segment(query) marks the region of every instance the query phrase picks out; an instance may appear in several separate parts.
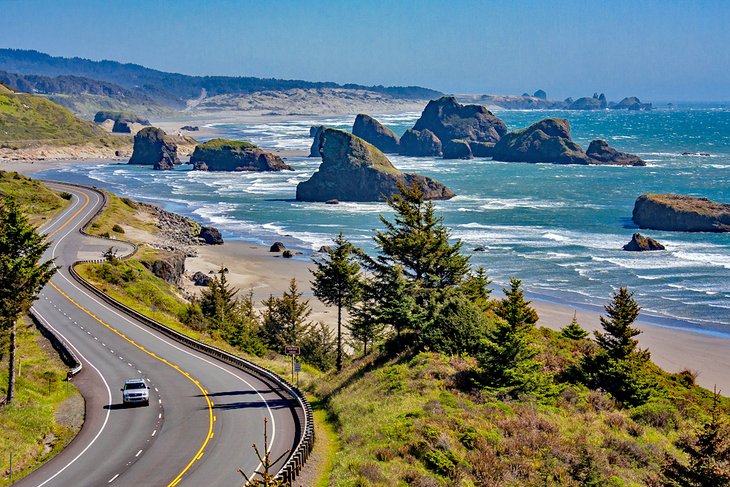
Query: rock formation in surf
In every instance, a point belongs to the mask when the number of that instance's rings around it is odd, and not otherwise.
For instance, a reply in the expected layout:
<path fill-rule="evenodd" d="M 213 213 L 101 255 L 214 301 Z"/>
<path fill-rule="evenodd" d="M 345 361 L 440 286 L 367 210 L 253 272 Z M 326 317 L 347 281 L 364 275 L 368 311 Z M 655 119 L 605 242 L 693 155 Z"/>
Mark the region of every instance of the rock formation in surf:
<path fill-rule="evenodd" d="M 155 169 L 162 170 L 168 170 L 173 168 L 173 166 L 180 163 L 177 153 L 177 145 L 167 135 L 163 130 L 155 127 L 146 127 L 138 132 L 134 137 L 133 153 L 128 164 L 147 165 L 152 165 Z"/>
<path fill-rule="evenodd" d="M 488 142 L 497 142 L 508 130 L 504 122 L 482 105 L 462 105 L 452 96 L 446 96 L 436 100 L 431 100 L 424 109 L 421 116 L 414 126 L 413 130 L 420 131 L 428 129 L 436 135 L 443 145 L 454 139 L 461 139 L 469 141 Z"/>
<path fill-rule="evenodd" d="M 590 144 L 585 154 L 595 162 L 592 163 L 605 164 L 641 166 L 646 166 L 646 162 L 637 156 L 636 155 L 620 152 L 609 146 L 605 140 L 593 140 Z"/>
<path fill-rule="evenodd" d="M 398 153 L 399 149 L 399 137 L 391 130 L 369 115 L 363 114 L 358 114 L 353 125 L 352 133 L 378 148 L 380 150 L 385 153 Z"/>
<path fill-rule="evenodd" d="M 271 171 L 294 170 L 278 156 L 247 142 L 216 138 L 196 146 L 190 160 L 196 170 L 219 171 Z"/>
<path fill-rule="evenodd" d="M 645 237 L 639 233 L 634 233 L 630 242 L 623 246 L 623 250 L 628 251 L 652 251 L 665 250 L 665 247 L 654 239 L 649 237 Z"/>
<path fill-rule="evenodd" d="M 633 221 L 641 228 L 671 231 L 698 232 L 730 232 L 730 204 L 725 204 L 714 202 L 708 199 L 674 194 L 645 194 L 636 199 L 632 215 Z"/>

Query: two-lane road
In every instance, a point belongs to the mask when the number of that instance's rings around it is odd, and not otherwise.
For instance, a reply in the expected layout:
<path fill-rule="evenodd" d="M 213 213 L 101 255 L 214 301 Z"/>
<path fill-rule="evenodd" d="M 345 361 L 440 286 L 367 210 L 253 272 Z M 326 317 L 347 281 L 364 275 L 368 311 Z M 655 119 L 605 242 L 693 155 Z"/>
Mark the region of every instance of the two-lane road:
<path fill-rule="evenodd" d="M 98 258 L 113 242 L 121 255 L 132 250 L 125 244 L 84 236 L 78 231 L 103 204 L 103 197 L 95 190 L 49 183 L 53 187 L 72 193 L 72 204 L 43 229 L 53 242 L 47 254 L 61 267 L 33 307 L 34 314 L 69 345 L 83 364 L 83 370 L 74 380 L 86 400 L 86 416 L 84 426 L 75 440 L 60 454 L 17 484 L 21 486 L 81 486 L 120 485 L 143 486 L 188 485 L 241 485 L 242 477 L 235 471 L 239 467 L 250 473 L 260 465 L 250 446 L 253 442 L 262 445 L 263 418 L 269 418 L 270 446 L 275 457 L 296 445 L 301 435 L 295 401 L 274 391 L 272 386 L 245 372 L 184 346 L 116 310 L 75 281 L 68 272 L 68 266 L 80 259 Z M 120 389 L 126 378 L 144 378 L 150 386 L 151 398 L 149 407 L 122 407 Z"/>

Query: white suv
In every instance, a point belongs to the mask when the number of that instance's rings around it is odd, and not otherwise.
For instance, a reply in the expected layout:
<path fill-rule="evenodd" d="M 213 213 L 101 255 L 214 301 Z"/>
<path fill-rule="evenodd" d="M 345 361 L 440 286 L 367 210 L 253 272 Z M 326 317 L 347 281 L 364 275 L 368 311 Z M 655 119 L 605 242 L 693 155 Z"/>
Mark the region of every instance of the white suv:
<path fill-rule="evenodd" d="M 149 388 L 143 379 L 128 379 L 121 390 L 123 393 L 123 405 L 138 403 L 141 403 L 147 407 L 149 404 Z"/>

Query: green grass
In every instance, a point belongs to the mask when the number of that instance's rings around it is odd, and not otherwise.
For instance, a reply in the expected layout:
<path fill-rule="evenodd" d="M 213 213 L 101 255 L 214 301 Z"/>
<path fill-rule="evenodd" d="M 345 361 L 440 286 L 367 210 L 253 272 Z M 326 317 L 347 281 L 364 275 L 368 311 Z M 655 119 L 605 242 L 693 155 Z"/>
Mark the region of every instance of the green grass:
<path fill-rule="evenodd" d="M 215 138 L 198 145 L 199 148 L 203 150 L 230 150 L 235 152 L 239 152 L 248 148 L 256 148 L 257 146 L 251 143 L 243 141 L 238 141 L 220 138 Z"/>
<path fill-rule="evenodd" d="M 127 198 L 122 198 L 106 191 L 105 193 L 108 199 L 108 204 L 102 213 L 87 229 L 88 233 L 95 235 L 102 235 L 107 236 L 119 232 L 114 232 L 114 226 L 120 223 L 126 226 L 128 226 L 152 233 L 157 233 L 159 230 L 152 215 L 147 214 L 140 207 L 137 202 Z M 125 236 L 125 239 L 130 238 Z"/>
<path fill-rule="evenodd" d="M 19 360 L 21 364 L 21 375 L 17 377 L 15 402 L 0 409 L 0 486 L 9 485 L 8 473 L 10 452 L 13 451 L 13 464 L 14 480 L 25 476 L 47 459 L 59 452 L 71 441 L 78 431 L 56 421 L 55 413 L 62 407 L 65 400 L 78 394 L 74 386 L 64 381 L 67 369 L 49 343 L 45 340 L 28 320 L 18 325 L 17 339 Z M 1 364 L 0 381 L 0 391 L 4 396 L 7 384 L 7 356 L 4 356 Z M 51 380 L 51 390 L 49 395 L 49 376 Z M 48 448 L 43 445 L 47 438 Z"/>
<path fill-rule="evenodd" d="M 49 189 L 40 182 L 15 172 L 0 171 L 0 196 L 11 196 L 21 205 L 33 224 L 38 224 L 54 215 L 69 204 L 68 200 L 62 198 L 60 194 Z"/>

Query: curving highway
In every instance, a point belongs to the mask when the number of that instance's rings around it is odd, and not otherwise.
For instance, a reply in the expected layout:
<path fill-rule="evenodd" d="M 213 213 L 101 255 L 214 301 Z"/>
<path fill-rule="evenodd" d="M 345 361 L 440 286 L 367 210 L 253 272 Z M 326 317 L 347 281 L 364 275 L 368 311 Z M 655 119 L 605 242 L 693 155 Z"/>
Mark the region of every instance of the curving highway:
<path fill-rule="evenodd" d="M 269 418 L 269 443 L 273 458 L 296 447 L 301 437 L 298 403 L 275 386 L 239 369 L 178 343 L 114 308 L 82 286 L 69 273 L 69 267 L 74 261 L 99 258 L 112 242 L 121 256 L 132 251 L 128 244 L 85 236 L 79 231 L 103 205 L 103 197 L 97 190 L 48 182 L 49 187 L 73 194 L 70 206 L 41 229 L 53 241 L 46 257 L 55 259 L 60 269 L 44 289 L 32 309 L 34 315 L 68 345 L 83 365 L 83 369 L 73 380 L 86 400 L 85 423 L 80 433 L 65 450 L 15 485 L 32 486 L 241 486 L 243 479 L 236 469 L 241 468 L 250 475 L 260 464 L 251 447 L 254 442 L 262 446 L 263 418 Z M 144 378 L 150 386 L 150 405 L 146 407 L 122 407 L 120 389 L 126 378 Z M 276 472 L 285 464 L 286 458 L 274 467 Z"/>

